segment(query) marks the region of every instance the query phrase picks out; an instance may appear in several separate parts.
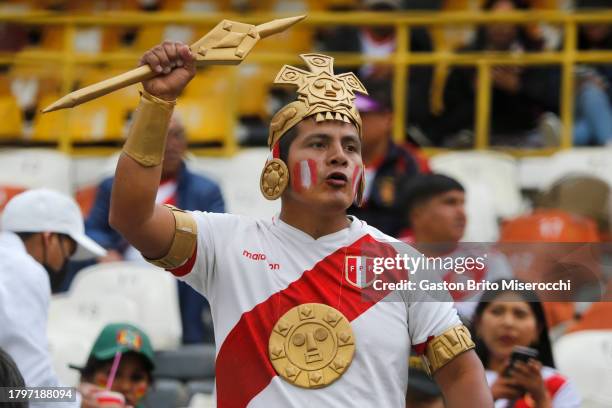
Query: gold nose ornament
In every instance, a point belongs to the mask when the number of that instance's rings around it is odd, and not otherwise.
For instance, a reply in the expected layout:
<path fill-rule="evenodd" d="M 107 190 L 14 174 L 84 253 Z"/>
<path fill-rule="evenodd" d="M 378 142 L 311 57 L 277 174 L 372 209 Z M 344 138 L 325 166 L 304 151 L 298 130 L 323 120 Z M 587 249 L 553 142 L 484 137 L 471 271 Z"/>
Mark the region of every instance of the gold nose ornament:
<path fill-rule="evenodd" d="M 195 54 L 196 66 L 215 65 L 236 65 L 241 63 L 259 40 L 274 34 L 282 32 L 306 17 L 305 15 L 273 20 L 257 26 L 228 20 L 224 20 L 219 23 L 208 33 L 190 46 L 191 51 Z M 70 93 L 56 101 L 41 111 L 45 113 L 67 108 L 71 108 L 133 84 L 152 78 L 160 74 L 154 71 L 147 65 L 143 65 L 137 68 Z"/>

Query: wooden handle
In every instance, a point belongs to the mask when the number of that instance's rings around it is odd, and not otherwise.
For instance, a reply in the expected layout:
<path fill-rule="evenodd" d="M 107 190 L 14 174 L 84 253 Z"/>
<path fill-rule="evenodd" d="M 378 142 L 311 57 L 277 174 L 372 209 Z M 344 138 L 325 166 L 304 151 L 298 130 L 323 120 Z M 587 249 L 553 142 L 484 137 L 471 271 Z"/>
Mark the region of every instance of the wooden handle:
<path fill-rule="evenodd" d="M 142 65 L 142 66 L 108 79 L 91 85 L 76 91 L 73 94 L 80 104 L 107 94 L 119 89 L 132 85 L 157 76 L 158 74 L 151 69 L 149 65 Z"/>
<path fill-rule="evenodd" d="M 125 87 L 153 77 L 157 75 L 148 65 L 144 65 L 137 68 L 108 79 L 91 85 L 73 92 L 61 98 L 42 110 L 43 113 L 51 112 L 56 110 L 73 107 Z"/>

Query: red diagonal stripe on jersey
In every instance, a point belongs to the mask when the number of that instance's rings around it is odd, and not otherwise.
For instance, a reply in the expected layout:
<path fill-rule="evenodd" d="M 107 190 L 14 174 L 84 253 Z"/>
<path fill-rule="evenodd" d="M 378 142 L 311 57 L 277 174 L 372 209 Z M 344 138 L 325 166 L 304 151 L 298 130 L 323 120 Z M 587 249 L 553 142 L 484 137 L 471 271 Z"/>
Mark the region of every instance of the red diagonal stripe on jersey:
<path fill-rule="evenodd" d="M 345 256 L 350 255 L 388 257 L 395 256 L 396 252 L 390 245 L 378 243 L 373 237 L 366 235 L 348 247 L 341 248 L 320 261 L 310 270 L 304 272 L 300 278 L 285 289 L 273 295 L 244 314 L 227 336 L 219 351 L 216 362 L 216 380 L 217 402 L 219 408 L 245 407 L 249 401 L 264 389 L 276 374 L 268 356 L 268 341 L 274 325 L 282 315 L 292 308 L 300 304 L 313 302 L 326 304 L 335 308 L 344 314 L 350 322 L 366 311 L 389 292 L 368 290 L 362 297 L 362 290 L 349 284 L 345 278 Z M 379 277 L 384 281 L 399 280 L 399 273 L 386 273 Z"/>

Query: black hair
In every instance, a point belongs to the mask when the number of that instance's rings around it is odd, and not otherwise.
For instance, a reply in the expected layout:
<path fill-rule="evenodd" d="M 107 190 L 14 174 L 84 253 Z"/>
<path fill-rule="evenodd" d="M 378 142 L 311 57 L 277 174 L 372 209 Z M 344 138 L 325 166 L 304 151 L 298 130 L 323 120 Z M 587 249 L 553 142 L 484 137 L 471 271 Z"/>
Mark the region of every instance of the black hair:
<path fill-rule="evenodd" d="M 84 367 L 78 369 L 81 374 L 81 381 L 93 383 L 95 373 L 106 365 L 113 362 L 113 358 L 101 360 L 92 355 L 90 355 Z M 145 364 L 148 379 L 150 384 L 154 383 L 153 382 L 153 377 L 152 373 L 153 369 L 149 360 L 139 353 L 131 351 L 129 351 L 123 354 L 133 354 L 139 356 Z"/>
<path fill-rule="evenodd" d="M 538 340 L 528 346 L 538 350 L 539 354 L 538 359 L 543 365 L 554 368 L 555 366 L 547 325 L 545 313 L 541 302 L 536 293 L 530 290 L 520 290 L 504 289 L 492 290 L 493 289 L 483 292 L 481 299 L 475 310 L 472 328 L 472 333 L 476 346 L 475 351 L 486 369 L 489 363 L 489 351 L 481 338 L 476 335 L 476 326 L 479 322 L 485 309 L 498 297 L 506 293 L 513 293 L 519 296 L 527 303 L 535 317 L 538 327 L 539 333 Z M 504 288 L 503 283 L 510 281 L 502 279 L 495 282 L 500 288 Z"/>
<path fill-rule="evenodd" d="M 398 203 L 400 207 L 398 209 L 401 213 L 409 216 L 413 209 L 434 197 L 447 192 L 456 190 L 464 192 L 465 190 L 462 184 L 450 177 L 439 174 L 420 174 L 400 181 L 399 194 L 399 198 Z"/>
<path fill-rule="evenodd" d="M 391 81 L 385 78 L 381 79 L 370 76 L 366 76 L 362 77 L 359 77 L 364 86 L 368 91 L 368 97 L 376 102 L 379 106 L 379 112 L 393 112 L 392 85 Z"/>
<path fill-rule="evenodd" d="M 281 137 L 279 143 L 279 158 L 288 166 L 288 160 L 289 150 L 292 143 L 298 135 L 297 124 L 296 124 L 284 133 Z"/>
<path fill-rule="evenodd" d="M 0 387 L 7 387 L 15 388 L 19 387 L 25 387 L 25 382 L 16 364 L 10 355 L 0 348 Z M 28 408 L 28 402 L 8 402 L 3 404 L 2 407 L 11 408 Z"/>

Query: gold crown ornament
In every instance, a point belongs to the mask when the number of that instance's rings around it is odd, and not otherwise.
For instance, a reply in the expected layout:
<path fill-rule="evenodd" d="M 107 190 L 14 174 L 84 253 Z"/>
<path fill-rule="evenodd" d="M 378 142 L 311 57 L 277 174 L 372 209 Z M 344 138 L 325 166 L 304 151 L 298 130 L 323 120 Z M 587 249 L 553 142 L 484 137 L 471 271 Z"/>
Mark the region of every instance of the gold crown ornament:
<path fill-rule="evenodd" d="M 334 58 L 320 54 L 300 54 L 310 71 L 287 65 L 283 66 L 274 80 L 275 84 L 293 85 L 297 87 L 298 99 L 285 106 L 274 115 L 270 123 L 268 142 L 271 154 L 261 174 L 260 185 L 261 191 L 266 199 L 274 200 L 281 196 L 289 181 L 289 172 L 287 166 L 279 156 L 279 141 L 285 133 L 304 119 L 313 116 L 317 122 L 328 120 L 336 120 L 354 124 L 361 139 L 362 127 L 360 115 L 354 104 L 356 91 L 367 95 L 367 91 L 356 75 L 351 72 L 335 75 L 333 69 Z M 356 202 L 360 203 L 365 185 L 363 175 L 360 180 Z"/>

